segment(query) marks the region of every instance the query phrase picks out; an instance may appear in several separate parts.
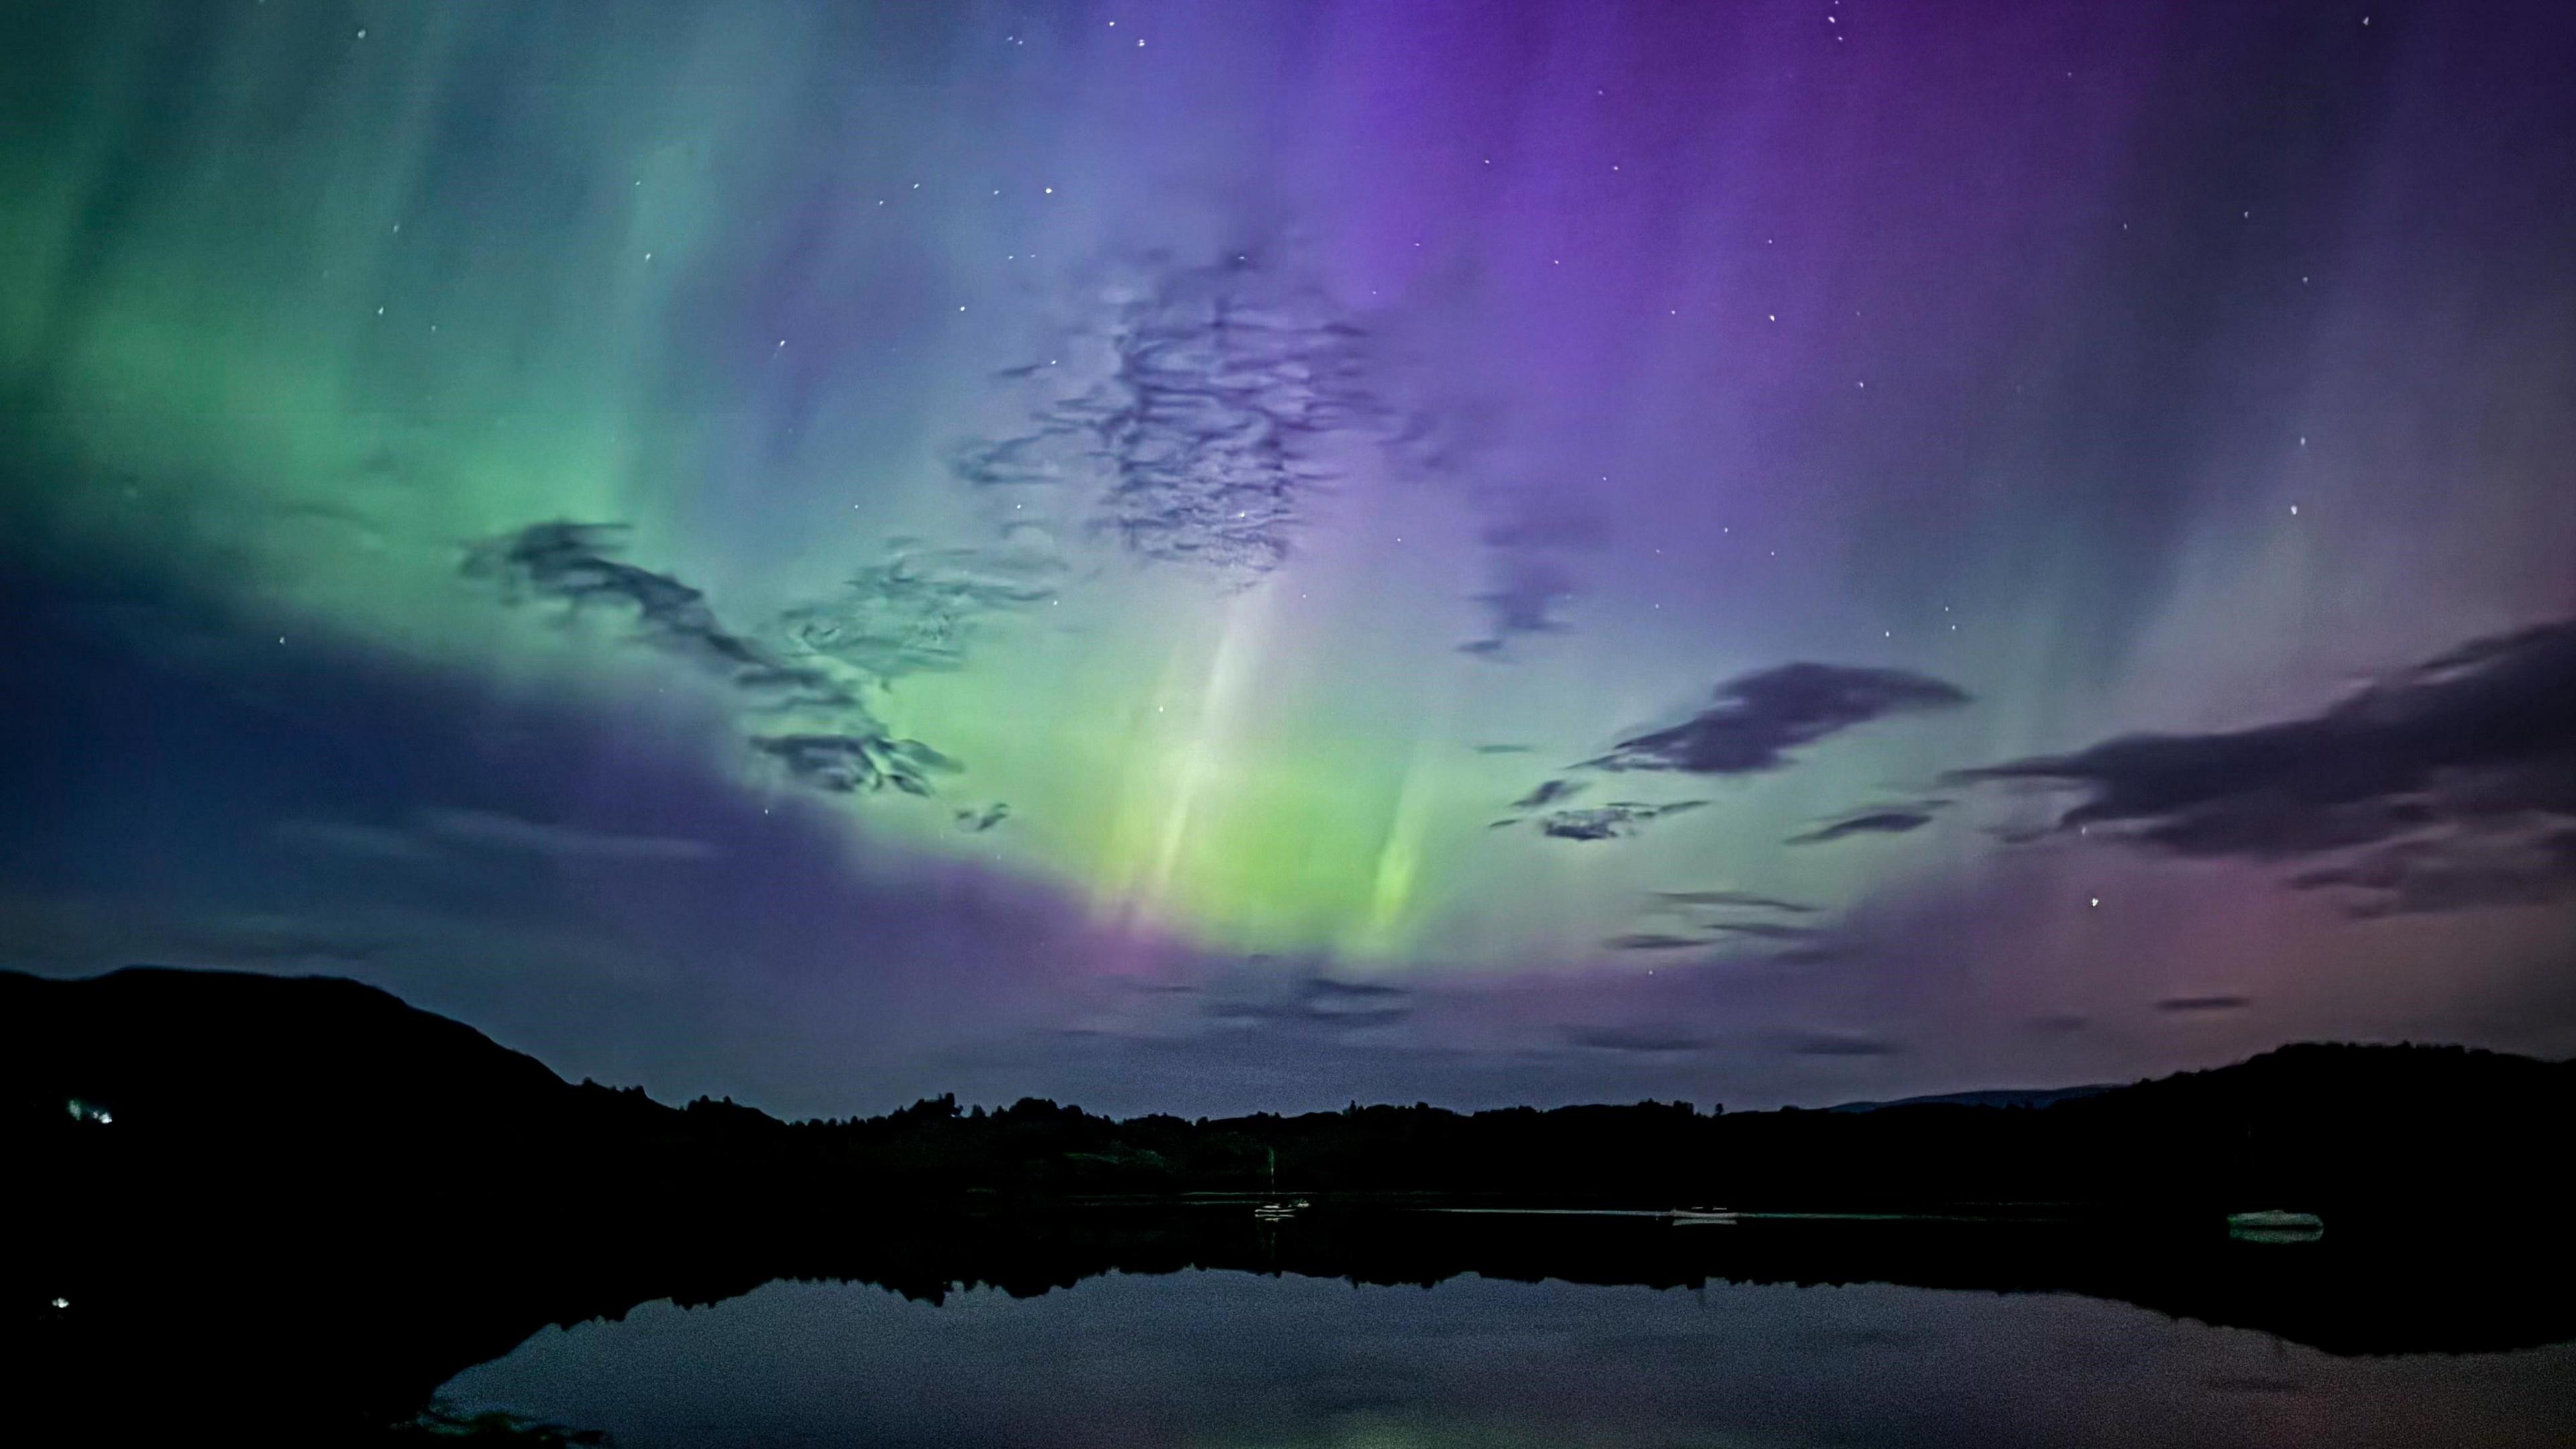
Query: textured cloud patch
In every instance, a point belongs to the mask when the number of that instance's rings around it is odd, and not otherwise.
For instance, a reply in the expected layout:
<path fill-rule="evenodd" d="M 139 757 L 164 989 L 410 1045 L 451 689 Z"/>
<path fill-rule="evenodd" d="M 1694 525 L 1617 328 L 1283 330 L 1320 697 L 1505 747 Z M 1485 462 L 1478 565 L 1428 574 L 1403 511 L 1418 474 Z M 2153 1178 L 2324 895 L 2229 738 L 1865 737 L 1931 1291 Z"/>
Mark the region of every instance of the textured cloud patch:
<path fill-rule="evenodd" d="M 2072 754 L 2031 758 L 1957 773 L 1960 782 L 2037 782 L 2078 792 L 2085 798 L 2059 815 L 2053 828 L 2182 856 L 2266 860 L 2322 859 L 2290 881 L 2300 888 L 2342 891 L 2357 916 L 2457 910 L 2558 900 L 2576 892 L 2576 621 L 2560 621 L 2477 641 L 2381 678 L 2316 714 L 2234 731 L 2121 737 Z"/>
<path fill-rule="evenodd" d="M 955 671 L 965 666 L 970 644 L 991 616 L 1026 611 L 1056 596 L 1066 565 L 1050 551 L 1033 548 L 898 548 L 886 560 L 856 571 L 837 594 L 788 609 L 779 622 L 785 637 L 802 653 L 827 658 L 883 682 L 916 673 Z"/>
<path fill-rule="evenodd" d="M 1623 739 L 1609 752 L 1585 763 L 1588 768 L 1615 771 L 1648 770 L 1708 774 L 1751 774 L 1783 767 L 1791 750 L 1881 718 L 1957 708 L 1969 702 L 1969 695 L 1945 681 L 1907 671 L 1798 662 L 1738 677 L 1716 687 L 1716 703 L 1679 724 Z"/>
<path fill-rule="evenodd" d="M 1614 802 L 1598 807 L 1561 810 L 1537 817 L 1539 832 L 1547 837 L 1577 841 L 1599 841 L 1633 836 L 1651 822 L 1707 805 L 1704 799 L 1655 804 L 1640 802 Z"/>
<path fill-rule="evenodd" d="M 932 794 L 930 777 L 960 771 L 961 765 L 919 741 L 891 738 L 882 734 L 796 733 L 753 737 L 752 748 L 778 761 L 796 780 L 834 794 L 874 793 L 890 788 L 916 796 Z"/>
<path fill-rule="evenodd" d="M 1393 457 L 1418 425 L 1385 398 L 1370 333 L 1316 281 L 1249 249 L 1216 265 L 1190 266 L 1155 257 L 1104 288 L 1093 309 L 1051 347 L 1072 365 L 1014 368 L 1005 378 L 1043 392 L 1027 406 L 1022 429 L 969 444 L 955 460 L 956 476 L 978 487 L 1070 489 L 1088 525 L 1144 559 L 1200 566 L 1244 584 L 1275 570 L 1288 559 L 1315 494 L 1343 480 L 1355 449 Z"/>
<path fill-rule="evenodd" d="M 643 640 L 688 660 L 755 694 L 783 694 L 795 703 L 843 707 L 855 701 L 827 675 L 794 666 L 752 640 L 723 626 L 702 592 L 674 577 L 620 559 L 627 530 L 623 525 L 551 521 L 469 545 L 459 571 L 469 578 L 496 582 L 507 600 L 548 599 L 563 603 L 574 618 L 591 608 L 607 607 L 628 614 Z"/>
<path fill-rule="evenodd" d="M 679 656 L 729 684 L 766 727 L 748 739 L 752 750 L 781 764 L 792 780 L 833 793 L 930 793 L 930 778 L 963 768 L 928 744 L 895 736 L 868 706 L 865 692 L 905 672 L 957 666 L 976 618 L 1044 596 L 1035 564 L 1002 562 L 973 550 L 904 555 L 857 575 L 841 597 L 789 612 L 772 644 L 725 627 L 703 593 L 675 577 L 623 561 L 624 527 L 559 521 L 537 524 L 469 546 L 460 570 L 467 578 L 498 583 L 506 600 L 548 599 L 564 603 L 575 617 L 590 607 L 613 606 L 635 620 L 641 641 Z"/>

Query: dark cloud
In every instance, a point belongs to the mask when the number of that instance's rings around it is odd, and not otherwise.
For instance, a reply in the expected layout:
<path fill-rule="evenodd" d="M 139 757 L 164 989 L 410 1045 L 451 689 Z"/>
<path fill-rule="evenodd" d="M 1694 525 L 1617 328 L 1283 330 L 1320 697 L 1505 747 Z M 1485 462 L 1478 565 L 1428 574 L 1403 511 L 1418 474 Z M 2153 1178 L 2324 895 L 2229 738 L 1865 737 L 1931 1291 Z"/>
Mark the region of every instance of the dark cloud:
<path fill-rule="evenodd" d="M 1473 747 L 1475 753 L 1482 755 L 1511 755 L 1531 753 L 1534 747 L 1528 745 L 1502 743 L 1504 744 L 1481 744 Z"/>
<path fill-rule="evenodd" d="M 1646 1029 L 1611 1027 L 1578 1027 L 1565 1030 L 1565 1039 L 1572 1044 L 1592 1049 L 1624 1053 L 1665 1054 L 1687 1053 L 1704 1049 L 1711 1044 L 1709 1038 L 1692 1034 Z"/>
<path fill-rule="evenodd" d="M 2299 889 L 2335 889 L 2353 892 L 2348 911 L 2363 918 L 2549 903 L 2565 893 L 2576 876 L 2576 825 L 2521 832 L 2465 833 L 2452 838 L 2402 841 L 2360 852 L 2345 862 L 2292 876 L 2290 884 Z"/>
<path fill-rule="evenodd" d="M 1348 1001 L 1382 1001 L 1403 999 L 1411 994 L 1406 988 L 1385 983 L 1344 981 L 1326 977 L 1311 977 L 1302 983 L 1302 992 L 1309 998 Z"/>
<path fill-rule="evenodd" d="M 1540 832 L 1549 837 L 1579 841 L 1597 841 L 1633 836 L 1647 823 L 1706 805 L 1705 799 L 1654 804 L 1639 802 L 1612 802 L 1604 806 L 1556 811 L 1536 818 Z"/>
<path fill-rule="evenodd" d="M 1897 1054 L 1905 1050 L 1905 1044 L 1894 1039 L 1839 1032 L 1790 1032 L 1776 1034 L 1770 1039 L 1777 1048 L 1793 1055 L 1827 1057 L 1873 1057 Z"/>
<path fill-rule="evenodd" d="M 1024 432 L 969 444 L 954 461 L 957 476 L 980 487 L 1070 487 L 1081 491 L 1092 524 L 1144 558 L 1204 566 L 1248 582 L 1279 567 L 1288 556 L 1314 493 L 1337 482 L 1353 443 L 1393 449 L 1414 426 L 1379 390 L 1370 336 L 1315 282 L 1248 250 L 1216 266 L 1186 266 L 1158 257 L 1105 289 L 1099 306 L 1055 348 L 1078 359 L 1107 354 L 1097 379 L 1032 405 Z M 1061 382 L 1076 370 L 1030 367 L 1013 379 L 1037 388 Z"/>
<path fill-rule="evenodd" d="M 1394 1024 L 1412 1015 L 1411 993 L 1404 988 L 1380 983 L 1344 981 L 1322 976 L 1303 976 L 1280 982 L 1237 982 L 1235 990 L 1210 1000 L 1201 1014 L 1217 1021 L 1342 1029 Z"/>
<path fill-rule="evenodd" d="M 2155 1003 L 2156 1009 L 2161 1012 L 2175 1014 L 2225 1012 L 2245 1009 L 2252 1004 L 2251 998 L 2237 995 L 2204 995 L 2164 998 Z"/>
<path fill-rule="evenodd" d="M 701 591 L 677 579 L 621 560 L 625 525 L 557 521 L 535 524 L 469 545 L 460 570 L 466 577 L 497 582 L 505 598 L 514 602 L 531 597 L 561 601 L 576 618 L 585 609 L 606 605 L 629 613 L 644 640 L 689 660 L 756 694 L 780 694 L 797 703 L 844 707 L 856 701 L 825 674 L 791 665 L 750 639 L 724 627 Z"/>
<path fill-rule="evenodd" d="M 1789 838 L 1786 844 L 1799 845 L 1828 843 L 1863 834 L 1899 834 L 1911 832 L 1931 822 L 1935 814 L 1946 802 L 1926 801 L 1919 804 L 1871 809 L 1843 817 L 1810 831 Z"/>
<path fill-rule="evenodd" d="M 780 623 L 784 644 L 776 647 L 724 627 L 702 592 L 672 577 L 622 561 L 624 526 L 554 521 L 469 545 L 461 570 L 469 578 L 495 581 L 511 601 L 534 597 L 561 601 L 574 612 L 605 603 L 629 612 L 645 641 L 688 659 L 731 684 L 752 707 L 770 715 L 795 715 L 793 727 L 751 737 L 752 749 L 781 763 L 792 779 L 833 793 L 930 793 L 929 776 L 959 771 L 960 764 L 920 741 L 895 737 L 869 708 L 861 689 L 915 670 L 956 667 L 977 617 L 1046 596 L 1036 579 L 1045 569 L 1027 557 L 980 551 L 898 552 L 891 562 L 860 572 L 837 599 L 792 610 Z"/>
<path fill-rule="evenodd" d="M 2576 892 L 2576 619 L 2479 640 L 2380 679 L 2314 715 L 2224 733 L 2123 736 L 2072 754 L 2024 759 L 1956 774 L 1961 781 L 2038 782 L 2083 792 L 2085 799 L 2060 814 L 2054 826 L 2183 856 L 2267 860 L 2332 857 L 2292 879 L 2297 886 L 2350 892 L 2356 915 L 2442 911 L 2555 900 Z"/>
<path fill-rule="evenodd" d="M 1970 696 L 1947 682 L 1907 671 L 1798 662 L 1738 677 L 1716 687 L 1716 704 L 1682 723 L 1622 740 L 1609 752 L 1585 763 L 1602 770 L 1657 770 L 1707 774 L 1748 774 L 1785 766 L 1789 750 L 1886 716 L 1954 708 L 1966 704 Z"/>
<path fill-rule="evenodd" d="M 1777 922 L 1759 921 L 1726 921 L 1712 924 L 1708 929 L 1715 933 L 1778 941 L 1807 939 L 1818 934 L 1816 928 Z"/>
<path fill-rule="evenodd" d="M 1517 811 L 1534 811 L 1562 801 L 1582 792 L 1587 787 L 1584 782 L 1559 779 L 1552 779 L 1543 782 L 1524 796 L 1512 802 L 1510 808 Z"/>
<path fill-rule="evenodd" d="M 1707 937 L 1664 933 L 1630 933 L 1610 938 L 1603 943 L 1609 949 L 1624 951 L 1660 951 L 1690 949 L 1704 949 L 1711 943 Z"/>
<path fill-rule="evenodd" d="M 752 748 L 779 761 L 796 780 L 833 793 L 874 793 L 890 788 L 912 795 L 930 795 L 930 775 L 957 772 L 962 766 L 919 741 L 891 738 L 882 734 L 796 733 L 752 737 Z"/>
<path fill-rule="evenodd" d="M 996 802 L 979 810 L 971 807 L 954 811 L 954 820 L 961 829 L 976 833 L 989 831 L 1006 821 L 1010 815 L 1009 805 L 1003 802 Z"/>
<path fill-rule="evenodd" d="M 1654 899 L 1674 908 L 1734 908 L 1772 911 L 1795 914 L 1812 914 L 1818 909 L 1813 906 L 1762 895 L 1730 890 L 1692 890 L 1688 891 L 1662 891 L 1652 893 Z"/>

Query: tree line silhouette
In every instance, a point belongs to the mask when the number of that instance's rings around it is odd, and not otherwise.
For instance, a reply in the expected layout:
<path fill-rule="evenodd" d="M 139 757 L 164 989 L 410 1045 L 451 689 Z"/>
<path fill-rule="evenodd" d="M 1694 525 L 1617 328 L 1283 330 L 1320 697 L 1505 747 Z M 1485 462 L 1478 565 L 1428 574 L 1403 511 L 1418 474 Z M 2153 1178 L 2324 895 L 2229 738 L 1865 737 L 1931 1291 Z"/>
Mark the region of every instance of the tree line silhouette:
<path fill-rule="evenodd" d="M 1670 1102 L 1458 1113 L 1418 1103 L 1296 1115 L 1112 1118 L 1038 1098 L 990 1110 L 943 1094 L 879 1116 L 788 1123 L 722 1098 L 667 1107 L 638 1090 L 572 1082 L 468 1028 L 348 981 L 138 968 L 74 982 L 0 972 L 0 1132 L 21 1227 L 0 1259 L 0 1352 L 62 1388 L 60 1403 L 145 1411 L 117 1386 L 148 1375 L 171 1413 L 291 1362 L 350 1424 L 410 1415 L 439 1383 L 550 1322 L 572 1323 L 657 1297 L 711 1302 L 780 1275 L 868 1280 L 932 1302 L 970 1282 L 1040 1293 L 1094 1273 L 1219 1267 L 1427 1284 L 1457 1273 L 1683 1286 L 1712 1281 L 1858 1282 L 2097 1293 L 2354 1352 L 2503 1347 L 2569 1336 L 2567 1263 L 2510 1227 L 2548 1219 L 2576 1067 L 2454 1047 L 2312 1045 L 2040 1106 L 1894 1105 L 1867 1111 L 1730 1112 Z M 1928 1214 L 1972 1222 L 1774 1222 L 1692 1231 L 1648 1218 L 1538 1219 L 1411 1210 L 1501 1204 Z M 2258 1206 L 2321 1212 L 2330 1226 L 2321 1244 L 2281 1251 L 2228 1243 L 2223 1213 Z M 1284 1228 L 1253 1219 L 1275 1185 L 1315 1206 Z"/>

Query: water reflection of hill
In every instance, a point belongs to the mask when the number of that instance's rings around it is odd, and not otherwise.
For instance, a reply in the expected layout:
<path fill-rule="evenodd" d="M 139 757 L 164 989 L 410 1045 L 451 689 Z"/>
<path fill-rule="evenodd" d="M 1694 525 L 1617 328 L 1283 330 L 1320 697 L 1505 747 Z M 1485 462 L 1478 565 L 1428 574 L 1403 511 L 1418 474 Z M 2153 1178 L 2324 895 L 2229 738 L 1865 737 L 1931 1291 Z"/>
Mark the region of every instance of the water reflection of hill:
<path fill-rule="evenodd" d="M 836 1234 L 636 1240 L 587 1225 L 598 1204 L 529 1202 L 522 1218 L 447 1229 L 388 1216 L 378 1231 L 326 1232 L 232 1224 L 219 1235 L 110 1236 L 14 1261 L 10 1356 L 73 1417 L 132 1429 L 157 1411 L 186 1418 L 243 1398 L 296 1408 L 291 1421 L 342 1434 L 408 1414 L 458 1371 L 503 1354 L 543 1325 L 622 1315 L 649 1299 L 716 1302 L 778 1277 L 864 1281 L 933 1303 L 967 1284 L 1034 1296 L 1113 1270 L 1134 1275 L 1220 1269 L 1429 1285 L 1461 1274 L 1674 1288 L 1742 1282 L 1819 1285 L 1867 1282 L 2000 1293 L 2065 1292 L 2129 1301 L 2164 1314 L 2262 1331 L 2337 1354 L 2469 1353 L 2576 1339 L 2576 1303 L 2564 1268 L 2466 1241 L 2435 1245 L 2328 1241 L 2280 1248 L 2101 1223 L 1763 1222 L 1691 1229 L 1643 1218 L 1529 1218 L 1327 1206 L 1275 1230 L 1254 1223 L 1243 1206 L 1091 1207 L 1037 1215 L 848 1217 Z M 132 1394 L 137 1381 L 162 1389 L 149 1404 Z"/>
<path fill-rule="evenodd" d="M 1677 1287 L 1716 1282 L 1848 1283 L 2093 1295 L 2349 1353 L 2472 1352 L 2576 1338 L 2576 1300 L 2562 1256 L 2515 1239 L 2554 1204 L 2552 1162 L 2576 1096 L 2576 1066 L 2451 1049 L 2312 1046 L 2037 1108 L 1913 1104 L 1868 1112 L 1714 1113 L 1674 1103 L 1457 1114 L 1421 1106 L 1217 1121 L 1106 1118 L 1039 1101 L 988 1114 L 939 1098 L 879 1118 L 789 1125 L 727 1102 L 668 1108 L 636 1092 L 573 1084 L 467 1028 L 351 982 L 132 970 L 72 983 L 0 972 L 0 1119 L 20 1233 L 0 1260 L 0 1351 L 49 1392 L 33 1411 L 135 1426 L 244 1399 L 302 1404 L 335 1432 L 405 1414 L 461 1368 L 502 1354 L 542 1325 L 612 1315 L 648 1299 L 716 1300 L 778 1276 L 864 1280 L 933 1302 L 962 1282 L 1033 1294 L 1103 1273 L 1219 1268 L 1427 1284 L 1460 1274 Z M 2064 1204 L 2054 1222 L 1754 1222 L 1698 1229 L 1635 1218 L 1558 1219 L 1398 1211 L 1405 1191 L 1516 1201 L 1916 1210 L 2006 1199 Z M 2230 1207 L 2320 1210 L 2330 1229 L 2313 1245 L 2231 1244 L 2220 1225 Z M 1319 1209 L 1278 1229 L 1256 1224 L 1245 1204 L 1186 1206 L 1185 1193 L 1258 1188 L 1274 1167 Z"/>

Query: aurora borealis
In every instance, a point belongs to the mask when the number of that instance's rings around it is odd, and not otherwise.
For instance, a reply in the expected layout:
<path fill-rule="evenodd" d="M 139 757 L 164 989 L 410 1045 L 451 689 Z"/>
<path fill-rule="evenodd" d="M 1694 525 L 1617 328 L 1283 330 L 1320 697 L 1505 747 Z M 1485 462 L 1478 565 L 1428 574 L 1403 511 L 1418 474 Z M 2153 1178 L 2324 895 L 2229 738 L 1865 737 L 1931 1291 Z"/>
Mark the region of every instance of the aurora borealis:
<path fill-rule="evenodd" d="M 354 975 L 475 1023 L 571 1075 L 837 1114 L 938 1092 L 1186 1110 L 1675 1096 L 1747 1104 L 2124 1078 L 2321 1036 L 2576 1050 L 2576 16 L 2550 4 L 954 4 L 107 3 L 0 17 L 0 617 L 6 620 L 0 959 L 63 973 L 145 960 Z"/>

